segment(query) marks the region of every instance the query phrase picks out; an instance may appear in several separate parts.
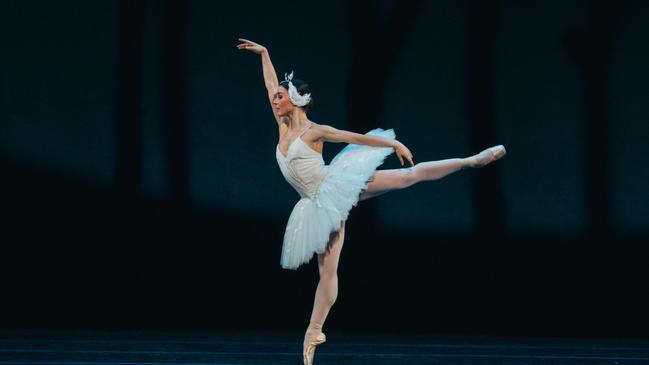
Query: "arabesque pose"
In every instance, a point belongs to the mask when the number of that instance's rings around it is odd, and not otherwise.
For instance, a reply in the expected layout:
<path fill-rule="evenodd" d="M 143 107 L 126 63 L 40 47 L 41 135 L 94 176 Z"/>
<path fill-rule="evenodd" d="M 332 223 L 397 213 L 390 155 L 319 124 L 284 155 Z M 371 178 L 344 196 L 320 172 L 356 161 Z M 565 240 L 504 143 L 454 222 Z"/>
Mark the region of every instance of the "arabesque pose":
<path fill-rule="evenodd" d="M 365 134 L 341 130 L 309 120 L 307 113 L 313 102 L 309 86 L 304 82 L 294 78 L 292 73 L 279 83 L 267 49 L 263 46 L 249 40 L 240 38 L 237 48 L 260 54 L 265 85 L 279 131 L 279 141 L 276 148 L 276 159 L 284 177 L 300 196 L 288 220 L 281 253 L 281 266 L 286 269 L 295 269 L 308 262 L 317 253 L 320 280 L 316 288 L 313 309 L 303 342 L 303 359 L 305 364 L 312 364 L 316 346 L 325 342 L 326 338 L 322 330 L 326 318 L 337 297 L 338 289 L 337 269 L 344 238 L 345 222 L 351 209 L 357 202 L 391 191 L 405 188 L 420 182 L 440 179 L 461 169 L 482 167 L 504 156 L 506 152 L 502 145 L 494 146 L 468 158 L 453 158 L 414 164 L 412 152 L 402 143 L 395 139 L 394 130 L 375 129 Z M 344 142 L 349 144 L 327 165 L 323 162 L 322 151 L 324 142 Z M 376 170 L 393 151 L 403 167 L 406 161 L 410 166 L 397 169 Z"/>

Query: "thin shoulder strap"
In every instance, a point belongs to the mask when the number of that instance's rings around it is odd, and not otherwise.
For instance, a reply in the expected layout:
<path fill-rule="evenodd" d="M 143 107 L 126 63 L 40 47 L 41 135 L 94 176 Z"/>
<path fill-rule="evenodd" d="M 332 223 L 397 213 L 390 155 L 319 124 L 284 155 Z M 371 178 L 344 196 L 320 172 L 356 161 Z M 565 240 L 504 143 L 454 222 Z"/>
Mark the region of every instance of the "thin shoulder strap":
<path fill-rule="evenodd" d="M 305 128 L 300 134 L 299 136 L 301 137 L 312 125 L 314 123 L 310 122 L 309 121 L 309 125 L 306 127 Z"/>

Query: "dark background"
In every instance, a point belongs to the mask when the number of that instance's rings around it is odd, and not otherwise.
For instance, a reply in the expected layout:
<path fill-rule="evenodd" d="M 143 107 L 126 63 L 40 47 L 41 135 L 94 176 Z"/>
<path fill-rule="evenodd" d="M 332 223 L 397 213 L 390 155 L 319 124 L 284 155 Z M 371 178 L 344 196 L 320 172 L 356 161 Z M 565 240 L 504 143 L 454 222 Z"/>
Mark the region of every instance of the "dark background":
<path fill-rule="evenodd" d="M 339 271 L 339 297 L 325 325 L 331 330 L 534 336 L 649 338 L 647 306 L 649 211 L 649 109 L 649 3 L 644 1 L 368 1 L 286 2 L 252 1 L 236 2 L 151 0 L 77 1 L 4 0 L 0 4 L 0 148 L 2 228 L 0 325 L 4 328 L 251 330 L 299 330 L 308 324 L 317 278 L 316 260 L 294 272 L 278 265 L 285 223 L 298 196 L 284 180 L 275 162 L 276 126 L 266 99 L 259 56 L 235 49 L 239 36 L 267 45 L 279 76 L 290 70 L 311 84 L 317 105 L 308 116 L 314 121 L 361 133 L 377 127 L 393 128 L 419 161 L 468 156 L 494 144 L 505 144 L 509 154 L 485 169 L 465 171 L 361 203 L 350 215 Z M 327 162 L 343 145 L 326 145 Z M 382 168 L 399 167 L 393 155 Z"/>

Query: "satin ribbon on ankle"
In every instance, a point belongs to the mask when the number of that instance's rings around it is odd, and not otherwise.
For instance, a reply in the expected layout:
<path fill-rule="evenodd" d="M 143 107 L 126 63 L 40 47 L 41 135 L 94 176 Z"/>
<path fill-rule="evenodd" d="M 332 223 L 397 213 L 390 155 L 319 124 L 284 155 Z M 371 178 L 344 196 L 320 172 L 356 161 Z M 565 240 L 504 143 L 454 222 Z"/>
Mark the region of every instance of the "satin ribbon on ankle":
<path fill-rule="evenodd" d="M 322 329 L 322 325 L 319 324 L 311 321 L 308 327 L 308 328 L 312 328 L 320 330 Z"/>

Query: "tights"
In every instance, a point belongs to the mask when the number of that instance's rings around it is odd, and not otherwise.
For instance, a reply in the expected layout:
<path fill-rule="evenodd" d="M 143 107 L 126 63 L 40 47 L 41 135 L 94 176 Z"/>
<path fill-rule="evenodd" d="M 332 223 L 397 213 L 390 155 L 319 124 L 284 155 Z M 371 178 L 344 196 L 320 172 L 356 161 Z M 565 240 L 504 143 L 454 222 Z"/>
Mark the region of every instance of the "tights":
<path fill-rule="evenodd" d="M 361 195 L 360 200 L 368 199 L 390 191 L 405 188 L 419 182 L 439 179 L 466 167 L 466 160 L 457 158 L 419 163 L 413 167 L 407 168 L 384 170 L 377 170 L 370 181 L 365 192 Z M 320 331 L 332 306 L 336 300 L 338 292 L 338 282 L 337 271 L 339 259 L 344 240 L 344 221 L 338 234 L 332 236 L 327 249 L 323 254 L 318 254 L 318 263 L 320 278 L 316 291 L 308 331 Z"/>
<path fill-rule="evenodd" d="M 487 149 L 473 156 L 465 158 L 454 158 L 436 161 L 430 161 L 417 164 L 413 167 L 384 170 L 377 170 L 370 179 L 366 189 L 361 195 L 359 200 L 365 200 L 392 191 L 405 188 L 420 182 L 440 179 L 459 170 L 470 167 L 476 168 L 481 167 L 501 157 L 506 153 L 502 145 Z M 315 347 L 326 340 L 322 328 L 330 310 L 336 300 L 338 292 L 338 285 L 337 268 L 344 239 L 345 227 L 344 220 L 339 231 L 331 236 L 325 252 L 318 255 L 318 263 L 320 278 L 315 294 L 314 303 L 309 325 L 305 334 L 304 347 L 304 363 L 308 365 L 312 364 Z"/>

